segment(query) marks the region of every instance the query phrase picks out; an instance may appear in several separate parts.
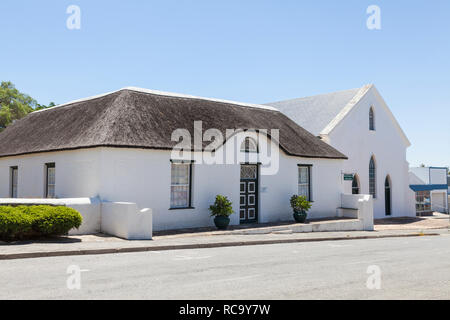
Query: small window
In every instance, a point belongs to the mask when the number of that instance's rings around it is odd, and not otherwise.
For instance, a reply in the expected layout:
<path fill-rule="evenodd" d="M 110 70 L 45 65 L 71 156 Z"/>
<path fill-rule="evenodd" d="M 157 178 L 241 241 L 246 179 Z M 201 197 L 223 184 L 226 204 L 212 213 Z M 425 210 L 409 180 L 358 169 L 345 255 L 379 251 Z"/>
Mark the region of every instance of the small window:
<path fill-rule="evenodd" d="M 10 168 L 10 197 L 13 198 L 17 198 L 18 196 L 18 167 L 16 166 Z"/>
<path fill-rule="evenodd" d="M 253 153 L 257 153 L 258 151 L 258 145 L 256 141 L 252 138 L 248 137 L 247 136 L 241 145 L 241 152 Z"/>
<path fill-rule="evenodd" d="M 370 160 L 369 167 L 369 194 L 370 194 L 375 198 L 377 197 L 376 190 L 376 166 L 374 157 L 373 156 Z"/>
<path fill-rule="evenodd" d="M 192 170 L 192 163 L 171 163 L 171 192 L 170 207 L 173 209 L 185 208 L 189 208 L 192 206 L 191 199 L 191 192 Z"/>
<path fill-rule="evenodd" d="M 49 163 L 47 164 L 46 165 L 46 190 L 45 197 L 48 198 L 55 198 L 55 163 Z"/>
<path fill-rule="evenodd" d="M 360 194 L 360 189 L 358 176 L 355 174 L 353 179 L 352 186 L 352 194 Z"/>
<path fill-rule="evenodd" d="M 299 165 L 298 170 L 298 195 L 306 197 L 308 201 L 312 201 L 311 192 L 311 166 Z"/>
<path fill-rule="evenodd" d="M 375 119 L 374 110 L 372 106 L 369 111 L 369 128 L 371 131 L 375 131 Z"/>

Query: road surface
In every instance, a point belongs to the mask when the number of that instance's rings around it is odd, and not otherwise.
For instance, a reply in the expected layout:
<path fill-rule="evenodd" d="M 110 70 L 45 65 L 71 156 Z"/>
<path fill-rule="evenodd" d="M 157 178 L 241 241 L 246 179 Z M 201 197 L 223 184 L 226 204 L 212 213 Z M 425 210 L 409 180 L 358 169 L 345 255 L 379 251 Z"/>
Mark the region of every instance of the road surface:
<path fill-rule="evenodd" d="M 404 238 L 319 242 L 190 250 L 107 255 L 62 257 L 0 261 L 0 299 L 302 299 L 450 299 L 450 236 L 443 235 L 432 237 Z"/>

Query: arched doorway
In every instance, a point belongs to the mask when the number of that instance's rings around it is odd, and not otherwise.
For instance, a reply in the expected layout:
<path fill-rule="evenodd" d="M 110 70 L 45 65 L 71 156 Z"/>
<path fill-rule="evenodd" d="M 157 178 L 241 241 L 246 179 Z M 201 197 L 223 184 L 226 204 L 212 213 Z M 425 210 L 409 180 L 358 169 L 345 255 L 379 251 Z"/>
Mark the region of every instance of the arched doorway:
<path fill-rule="evenodd" d="M 392 205 L 391 201 L 392 197 L 391 184 L 390 178 L 391 177 L 387 176 L 385 182 L 385 212 L 386 216 L 391 216 L 392 214 Z"/>
<path fill-rule="evenodd" d="M 377 190 L 376 181 L 377 183 L 376 174 L 376 165 L 375 158 L 373 155 L 370 160 L 369 167 L 369 194 L 373 196 L 374 200 L 375 199 L 377 198 Z"/>
<path fill-rule="evenodd" d="M 355 174 L 353 178 L 352 187 L 352 194 L 360 194 L 360 189 L 359 178 L 357 174 Z"/>

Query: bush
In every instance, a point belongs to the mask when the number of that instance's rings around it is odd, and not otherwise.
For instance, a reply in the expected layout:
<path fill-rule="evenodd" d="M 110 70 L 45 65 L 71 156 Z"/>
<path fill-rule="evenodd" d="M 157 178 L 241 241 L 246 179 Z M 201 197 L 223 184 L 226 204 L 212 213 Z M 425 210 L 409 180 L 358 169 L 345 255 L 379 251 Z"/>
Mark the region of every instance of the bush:
<path fill-rule="evenodd" d="M 228 217 L 232 214 L 234 213 L 232 206 L 232 203 L 228 200 L 227 196 L 217 195 L 214 204 L 210 206 L 209 210 L 211 211 L 211 216 L 223 216 Z"/>
<path fill-rule="evenodd" d="M 73 228 L 79 228 L 82 222 L 82 217 L 80 213 L 74 209 L 62 206 L 55 207 L 42 205 L 40 206 L 20 206 L 16 207 L 4 206 L 0 206 L 0 239 L 4 240 L 27 239 L 52 236 L 66 235 Z"/>

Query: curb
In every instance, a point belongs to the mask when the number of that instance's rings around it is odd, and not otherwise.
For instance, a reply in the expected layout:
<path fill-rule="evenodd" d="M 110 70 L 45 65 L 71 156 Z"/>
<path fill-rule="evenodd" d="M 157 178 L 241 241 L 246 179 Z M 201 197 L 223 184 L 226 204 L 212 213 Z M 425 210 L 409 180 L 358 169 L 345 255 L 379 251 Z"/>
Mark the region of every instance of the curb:
<path fill-rule="evenodd" d="M 90 249 L 80 250 L 36 252 L 4 254 L 0 254 L 0 260 L 5 260 L 28 259 L 46 257 L 77 256 L 86 255 L 96 255 L 111 254 L 144 252 L 178 250 L 216 248 L 226 247 L 249 246 L 279 244 L 299 243 L 306 242 L 318 242 L 331 241 L 354 240 L 374 239 L 393 238 L 419 237 L 426 236 L 439 236 L 439 233 L 413 233 L 411 234 L 394 234 L 390 235 L 364 236 L 332 237 L 305 239 L 288 239 L 266 240 L 243 241 L 196 244 L 155 246 L 121 248 L 99 249 Z"/>

